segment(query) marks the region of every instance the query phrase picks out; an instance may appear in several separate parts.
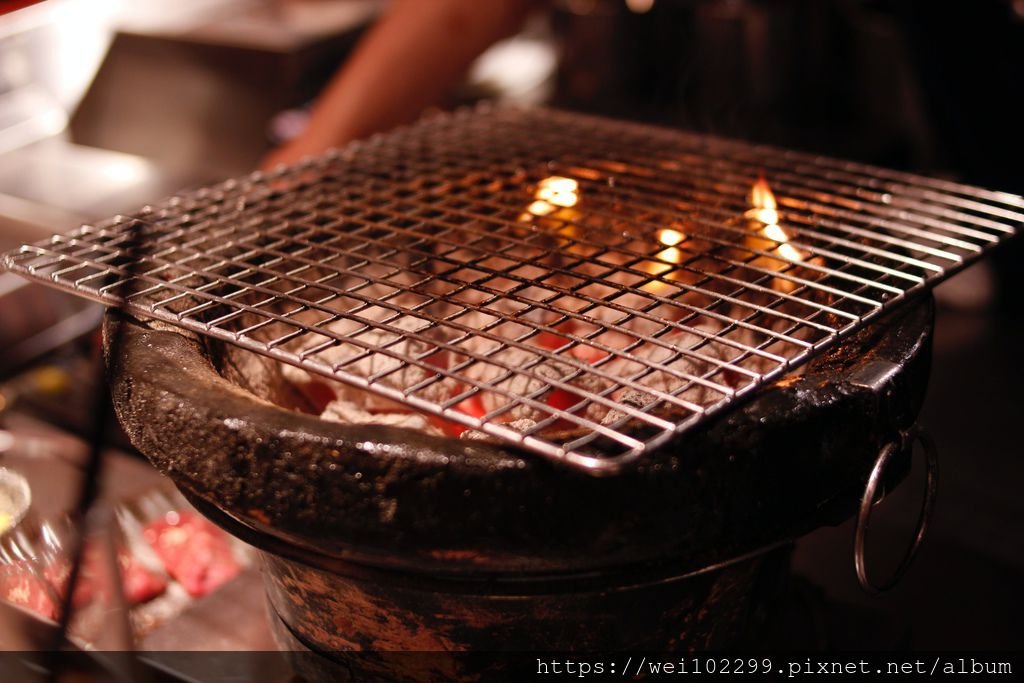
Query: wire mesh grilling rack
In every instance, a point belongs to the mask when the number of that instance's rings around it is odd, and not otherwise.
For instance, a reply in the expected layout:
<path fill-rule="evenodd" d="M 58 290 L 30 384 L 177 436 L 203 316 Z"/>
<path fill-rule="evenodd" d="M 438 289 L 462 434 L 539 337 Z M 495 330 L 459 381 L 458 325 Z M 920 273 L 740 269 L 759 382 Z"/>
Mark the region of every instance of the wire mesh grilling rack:
<path fill-rule="evenodd" d="M 541 109 L 481 109 L 437 117 L 294 167 L 227 182 L 6 255 L 6 267 L 69 291 L 223 340 L 363 391 L 384 410 L 415 410 L 594 473 L 615 472 L 859 329 L 880 314 L 976 260 L 1024 224 L 1024 198 L 780 149 Z"/>

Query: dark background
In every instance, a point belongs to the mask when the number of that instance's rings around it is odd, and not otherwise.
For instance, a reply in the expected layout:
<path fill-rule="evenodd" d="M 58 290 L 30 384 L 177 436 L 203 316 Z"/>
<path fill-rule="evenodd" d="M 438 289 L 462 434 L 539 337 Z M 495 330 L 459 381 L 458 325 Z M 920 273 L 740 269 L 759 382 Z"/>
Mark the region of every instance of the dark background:
<path fill-rule="evenodd" d="M 554 0 L 545 10 L 547 37 L 560 55 L 551 102 L 558 106 L 642 120 L 839 156 L 1024 194 L 1024 2 L 1005 0 L 959 2 L 831 0 L 656 0 L 647 13 L 632 12 L 623 0 Z M 1024 465 L 1018 424 L 1024 412 L 1020 353 L 1024 334 L 1020 245 L 1018 239 L 981 267 L 940 288 L 932 382 L 920 422 L 933 433 L 940 450 L 940 490 L 934 521 L 918 559 L 898 588 L 878 598 L 867 597 L 855 583 L 850 525 L 820 530 L 800 542 L 793 562 L 799 578 L 793 588 L 803 610 L 788 627 L 796 644 L 837 648 L 1018 649 L 1024 639 L 1024 498 Z M 69 113 L 70 127 L 59 136 L 18 149 L 0 164 L 0 174 L 27 185 L 26 168 L 59 145 L 71 156 L 101 148 L 171 165 L 163 181 L 125 199 L 122 210 L 173 191 L 181 184 L 244 172 L 268 149 L 272 114 L 304 104 L 348 50 L 359 30 L 345 30 L 336 38 L 270 49 L 209 39 L 210 33 L 186 35 L 136 29 L 118 32 L 90 90 Z M 924 483 L 918 459 L 911 477 L 878 508 L 870 539 L 872 567 L 880 573 L 898 557 L 911 532 Z M 72 220 L 112 211 L 69 206 L 57 195 L 39 203 L 69 213 L 67 225 L 45 222 L 48 231 L 75 227 Z M 0 222 L 0 246 L 15 233 Z M 3 185 L 0 194 L 21 192 Z M 32 200 L 43 195 L 28 187 Z"/>

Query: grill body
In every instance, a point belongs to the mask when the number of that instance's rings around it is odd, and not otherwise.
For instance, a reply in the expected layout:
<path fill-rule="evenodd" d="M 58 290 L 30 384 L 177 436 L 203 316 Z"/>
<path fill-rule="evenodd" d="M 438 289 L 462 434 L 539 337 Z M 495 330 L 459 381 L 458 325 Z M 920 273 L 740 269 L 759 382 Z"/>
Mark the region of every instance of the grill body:
<path fill-rule="evenodd" d="M 266 553 L 268 597 L 284 643 L 326 653 L 342 649 L 437 648 L 450 649 L 640 648 L 683 651 L 736 644 L 771 593 L 787 543 L 817 526 L 841 521 L 851 514 L 879 449 L 912 424 L 922 401 L 930 359 L 931 305 L 926 301 L 873 325 L 832 352 L 762 389 L 750 402 L 656 452 L 642 466 L 611 478 L 596 478 L 496 444 L 419 436 L 402 430 L 330 423 L 276 406 L 222 375 L 224 348 L 181 331 L 111 315 L 106 325 L 125 324 L 123 352 L 109 359 L 115 407 L 131 439 L 208 517 Z M 454 658 L 429 675 L 444 681 L 461 663 Z M 328 671 L 352 665 L 332 654 L 319 663 Z M 876 367 L 887 368 L 884 382 L 871 382 Z"/>
<path fill-rule="evenodd" d="M 319 654 L 321 670 L 314 680 L 339 681 L 338 669 L 358 670 L 358 680 L 488 680 L 487 672 L 501 678 L 502 664 L 458 654 L 469 652 L 615 652 L 620 651 L 707 652 L 749 642 L 784 585 L 789 554 L 785 547 L 721 567 L 679 576 L 666 567 L 653 571 L 601 572 L 582 580 L 560 581 L 556 578 L 539 578 L 506 585 L 467 581 L 445 582 L 421 576 L 409 578 L 370 572 L 335 573 L 311 568 L 271 555 L 266 556 L 268 600 L 276 638 L 286 649 L 303 652 L 296 660 L 304 674 L 310 669 L 308 651 Z M 393 652 L 424 652 L 446 653 L 405 661 Z"/>
<path fill-rule="evenodd" d="M 222 376 L 214 364 L 220 350 L 184 333 L 129 321 L 122 355 L 109 358 L 115 408 L 133 443 L 189 495 L 227 513 L 258 535 L 273 538 L 314 565 L 332 558 L 391 569 L 461 575 L 501 572 L 564 573 L 685 555 L 688 570 L 708 565 L 846 517 L 880 449 L 912 425 L 923 398 L 930 355 L 931 307 L 923 304 L 865 332 L 800 372 L 773 383 L 747 404 L 656 452 L 643 466 L 610 478 L 596 478 L 496 444 L 420 435 L 408 430 L 332 423 L 281 408 Z M 894 368 L 883 385 L 869 386 L 859 378 L 878 365 Z"/>

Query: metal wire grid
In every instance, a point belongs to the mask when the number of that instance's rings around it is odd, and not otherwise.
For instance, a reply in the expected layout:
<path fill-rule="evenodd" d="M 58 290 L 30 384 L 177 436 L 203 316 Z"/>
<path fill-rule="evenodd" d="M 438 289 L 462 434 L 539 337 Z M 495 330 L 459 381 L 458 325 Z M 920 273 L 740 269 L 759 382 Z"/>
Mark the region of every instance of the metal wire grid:
<path fill-rule="evenodd" d="M 6 267 L 62 289 L 201 332 L 367 392 L 368 405 L 381 398 L 515 444 L 554 460 L 595 473 L 613 473 L 851 333 L 888 309 L 977 259 L 1024 224 L 1024 198 L 785 150 L 540 109 L 483 109 L 436 117 L 287 169 L 226 182 L 5 255 Z M 766 178 L 778 201 L 776 232 L 751 208 L 751 188 L 761 175 Z"/>

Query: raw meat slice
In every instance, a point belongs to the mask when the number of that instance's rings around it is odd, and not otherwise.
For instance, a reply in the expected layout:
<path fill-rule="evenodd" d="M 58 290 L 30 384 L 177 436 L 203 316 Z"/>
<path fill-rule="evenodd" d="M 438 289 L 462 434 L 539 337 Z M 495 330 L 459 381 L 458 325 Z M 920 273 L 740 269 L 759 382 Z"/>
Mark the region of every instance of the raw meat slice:
<path fill-rule="evenodd" d="M 211 523 L 195 514 L 187 511 L 168 512 L 164 517 L 145 526 L 143 532 L 145 539 L 154 549 L 172 578 L 179 582 L 192 597 L 199 597 L 209 593 L 236 576 L 241 569 L 232 552 L 229 540 L 225 534 Z"/>

